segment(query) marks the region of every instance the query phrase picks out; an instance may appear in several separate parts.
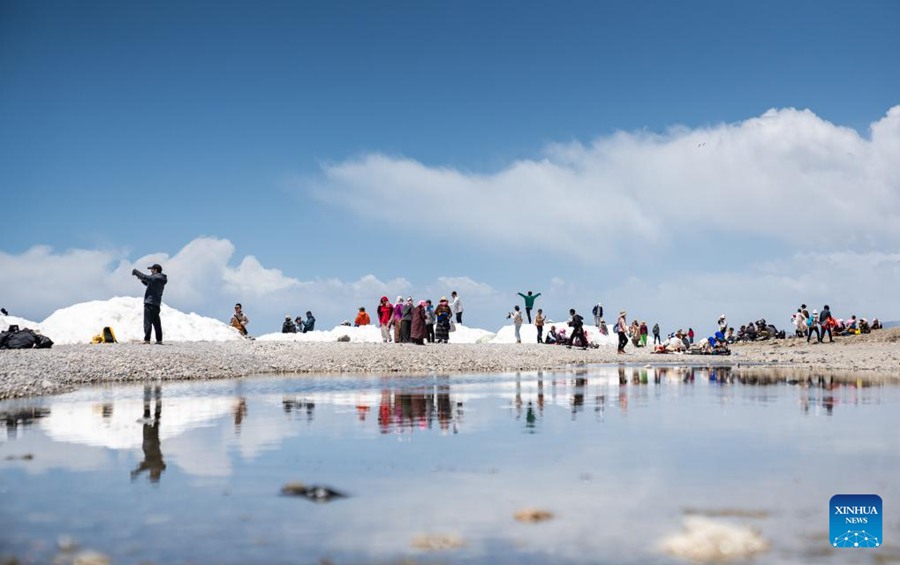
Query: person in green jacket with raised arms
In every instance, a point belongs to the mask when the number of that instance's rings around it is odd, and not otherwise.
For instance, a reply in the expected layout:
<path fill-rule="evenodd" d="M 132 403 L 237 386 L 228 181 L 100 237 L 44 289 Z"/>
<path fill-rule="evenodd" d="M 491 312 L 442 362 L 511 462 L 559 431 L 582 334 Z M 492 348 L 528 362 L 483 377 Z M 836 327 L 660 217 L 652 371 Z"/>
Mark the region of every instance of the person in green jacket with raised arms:
<path fill-rule="evenodd" d="M 528 322 L 530 325 L 532 322 L 531 315 L 531 311 L 534 305 L 535 300 L 541 295 L 541 293 L 533 294 L 532 291 L 528 291 L 527 295 L 520 292 L 517 294 L 524 299 L 525 303 L 525 308 L 527 316 Z"/>

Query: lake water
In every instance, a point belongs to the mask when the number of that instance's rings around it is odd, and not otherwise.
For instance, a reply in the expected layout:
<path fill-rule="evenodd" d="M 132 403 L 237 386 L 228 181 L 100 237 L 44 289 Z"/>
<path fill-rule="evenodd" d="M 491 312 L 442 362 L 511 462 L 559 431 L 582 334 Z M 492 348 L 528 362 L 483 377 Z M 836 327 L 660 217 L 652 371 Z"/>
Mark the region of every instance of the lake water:
<path fill-rule="evenodd" d="M 569 371 L 481 375 L 281 377 L 87 389 L 63 396 L 0 402 L 0 563 L 67 563 L 87 549 L 123 563 L 679 563 L 660 545 L 697 517 L 757 532 L 769 549 L 755 557 L 757 563 L 870 563 L 900 560 L 900 386 L 814 376 L 812 385 L 773 371 L 748 374 L 721 368 L 602 366 Z M 841 493 L 878 493 L 884 501 L 884 544 L 876 549 L 831 549 L 828 528 L 829 499 Z M 330 499 L 282 495 L 284 485 L 299 482 L 344 494 Z M 546 511 L 551 518 L 537 523 L 517 521 L 516 514 L 528 508 Z"/>

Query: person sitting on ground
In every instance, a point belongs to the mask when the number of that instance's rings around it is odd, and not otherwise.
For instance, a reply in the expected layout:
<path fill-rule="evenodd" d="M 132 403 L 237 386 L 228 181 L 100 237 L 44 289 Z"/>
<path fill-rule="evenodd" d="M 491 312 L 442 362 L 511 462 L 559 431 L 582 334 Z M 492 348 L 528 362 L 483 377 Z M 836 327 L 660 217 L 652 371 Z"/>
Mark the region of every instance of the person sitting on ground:
<path fill-rule="evenodd" d="M 356 317 L 354 324 L 355 327 L 365 326 L 369 325 L 371 321 L 368 313 L 366 312 L 365 307 L 359 307 L 359 312 Z"/>
<path fill-rule="evenodd" d="M 755 341 L 757 338 L 757 332 L 756 325 L 752 322 L 747 324 L 745 332 L 745 341 Z"/>
<path fill-rule="evenodd" d="M 230 322 L 231 326 L 237 329 L 241 335 L 247 337 L 248 333 L 246 326 L 249 324 L 249 318 L 243 313 L 241 304 L 237 303 L 234 307 L 234 312 Z"/>
<path fill-rule="evenodd" d="M 636 347 L 640 347 L 640 328 L 638 320 L 633 320 L 629 328 L 628 334 L 630 337 L 632 344 Z"/>
<path fill-rule="evenodd" d="M 311 312 L 312 311 L 307 311 L 306 314 L 307 318 L 303 323 L 302 333 L 306 333 L 309 332 L 314 331 L 315 323 L 315 318 Z"/>
<path fill-rule="evenodd" d="M 282 333 L 297 333 L 297 328 L 295 324 L 291 319 L 290 315 L 286 315 L 284 320 L 282 329 Z"/>
<path fill-rule="evenodd" d="M 684 338 L 683 333 L 679 330 L 663 344 L 663 348 L 666 352 L 671 353 L 687 351 L 688 347 L 683 338 Z"/>
<path fill-rule="evenodd" d="M 545 344 L 557 344 L 559 337 L 555 325 L 552 325 L 545 340 Z"/>
<path fill-rule="evenodd" d="M 883 329 L 883 325 L 881 323 L 878 318 L 874 318 L 870 326 L 871 330 L 878 330 Z"/>
<path fill-rule="evenodd" d="M 852 315 L 850 320 L 845 323 L 842 330 L 839 323 L 834 329 L 839 332 L 843 335 L 852 335 L 859 334 L 859 326 L 856 315 Z"/>
<path fill-rule="evenodd" d="M 870 333 L 871 329 L 869 324 L 865 318 L 861 318 L 859 324 L 859 330 L 861 334 L 866 334 Z"/>
<path fill-rule="evenodd" d="M 729 327 L 726 333 L 725 339 L 726 343 L 727 343 L 731 344 L 736 342 L 737 341 L 734 334 L 734 329 L 733 327 Z"/>

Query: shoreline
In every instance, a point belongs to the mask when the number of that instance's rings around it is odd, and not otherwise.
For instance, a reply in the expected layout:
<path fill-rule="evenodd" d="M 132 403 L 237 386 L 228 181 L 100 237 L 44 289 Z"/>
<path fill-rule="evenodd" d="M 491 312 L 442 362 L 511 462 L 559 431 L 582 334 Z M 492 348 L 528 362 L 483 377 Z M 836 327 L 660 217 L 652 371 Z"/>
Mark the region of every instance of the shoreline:
<path fill-rule="evenodd" d="M 140 343 L 58 345 L 46 350 L 0 350 L 0 400 L 62 394 L 82 387 L 146 382 L 225 379 L 264 375 L 308 374 L 365 375 L 379 374 L 486 373 L 566 369 L 590 364 L 665 365 L 708 365 L 853 373 L 862 377 L 885 378 L 900 383 L 900 327 L 864 335 L 836 337 L 834 343 L 808 344 L 802 339 L 793 338 L 731 345 L 731 356 L 653 354 L 643 348 L 627 347 L 627 355 L 617 355 L 613 346 L 587 350 L 536 344 L 431 344 L 427 345 L 339 342 L 311 343 L 242 341 L 236 342 L 174 342 L 159 346 Z"/>

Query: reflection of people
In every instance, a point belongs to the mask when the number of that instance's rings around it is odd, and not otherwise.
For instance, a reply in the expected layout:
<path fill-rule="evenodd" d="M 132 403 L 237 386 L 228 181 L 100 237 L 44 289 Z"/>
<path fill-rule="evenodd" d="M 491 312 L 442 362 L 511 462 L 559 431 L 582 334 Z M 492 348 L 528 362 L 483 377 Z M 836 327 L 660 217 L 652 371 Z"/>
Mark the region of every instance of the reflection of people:
<path fill-rule="evenodd" d="M 247 408 L 246 399 L 243 397 L 239 397 L 235 403 L 233 407 L 234 424 L 236 431 L 239 431 L 242 423 L 247 413 Z"/>
<path fill-rule="evenodd" d="M 132 275 L 137 277 L 146 287 L 144 301 L 144 343 L 150 343 L 151 331 L 151 327 L 155 331 L 156 341 L 158 344 L 162 344 L 162 334 L 160 312 L 163 291 L 167 281 L 167 275 L 162 273 L 162 267 L 158 264 L 154 264 L 148 268 L 152 274 L 146 275 L 135 269 L 132 270 Z"/>
<path fill-rule="evenodd" d="M 237 303 L 234 307 L 234 312 L 230 322 L 231 326 L 237 329 L 242 336 L 247 336 L 248 332 L 246 327 L 249 322 L 248 317 L 243 313 L 241 304 Z"/>
<path fill-rule="evenodd" d="M 142 448 L 144 453 L 144 459 L 135 470 L 131 471 L 132 481 L 145 470 L 149 470 L 149 481 L 158 483 L 162 473 L 166 468 L 161 450 L 159 435 L 159 426 L 161 414 L 161 386 L 155 386 L 153 392 L 155 407 L 151 420 L 151 388 L 148 384 L 144 389 L 143 432 Z"/>

